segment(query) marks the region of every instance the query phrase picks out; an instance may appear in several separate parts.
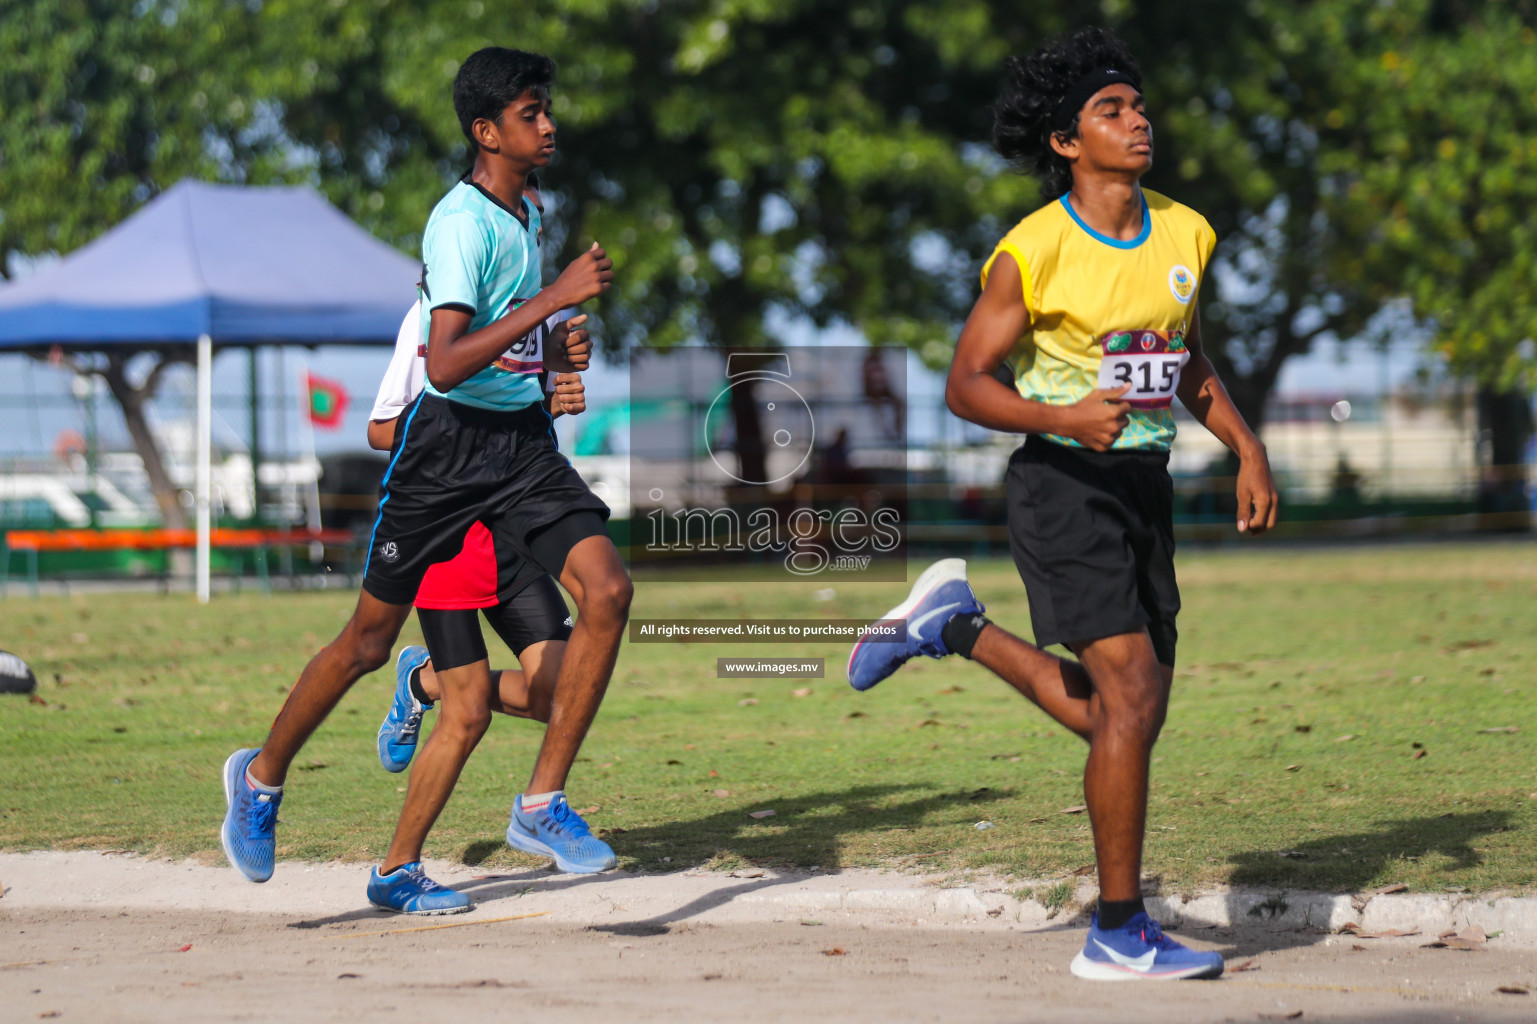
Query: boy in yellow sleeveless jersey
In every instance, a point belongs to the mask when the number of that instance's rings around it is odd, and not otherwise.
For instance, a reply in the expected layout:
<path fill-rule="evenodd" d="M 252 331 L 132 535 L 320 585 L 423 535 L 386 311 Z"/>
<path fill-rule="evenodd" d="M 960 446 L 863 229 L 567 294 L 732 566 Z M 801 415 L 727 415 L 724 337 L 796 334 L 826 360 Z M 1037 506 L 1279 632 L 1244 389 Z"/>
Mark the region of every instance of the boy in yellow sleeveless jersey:
<path fill-rule="evenodd" d="M 961 334 L 947 383 L 947 404 L 958 416 L 991 429 L 1029 435 L 1008 463 L 1007 490 L 1010 545 L 1028 595 L 1036 646 L 987 621 L 957 559 L 944 560 L 923 573 L 908 600 L 884 617 L 907 621 L 907 644 L 861 643 L 850 656 L 850 682 L 859 690 L 874 686 L 912 656 L 959 654 L 986 666 L 1090 745 L 1084 781 L 1095 844 L 1101 896 L 1084 948 L 1070 967 L 1080 977 L 1106 980 L 1217 977 L 1224 967 L 1220 954 L 1191 950 L 1167 937 L 1142 907 L 1140 875 L 1151 750 L 1164 720 L 1174 670 L 1179 596 L 1173 565 L 1172 486 L 1166 465 L 1175 427 L 1169 407 L 1174 396 L 1240 458 L 1237 530 L 1258 536 L 1275 523 L 1276 497 L 1265 450 L 1238 413 L 1202 350 L 1196 298 L 1210 267 L 1216 235 L 1201 215 L 1138 184 L 1152 163 L 1153 138 L 1134 57 L 1108 32 L 1088 28 L 1009 64 L 1010 82 L 996 106 L 995 144 L 1003 156 L 1040 178 L 1049 202 L 1009 231 L 983 268 L 983 291 Z M 1057 659 L 1040 649 L 1053 643 L 1067 646 L 1079 660 Z M 1017 369 L 1013 388 L 995 375 L 1007 360 Z"/>

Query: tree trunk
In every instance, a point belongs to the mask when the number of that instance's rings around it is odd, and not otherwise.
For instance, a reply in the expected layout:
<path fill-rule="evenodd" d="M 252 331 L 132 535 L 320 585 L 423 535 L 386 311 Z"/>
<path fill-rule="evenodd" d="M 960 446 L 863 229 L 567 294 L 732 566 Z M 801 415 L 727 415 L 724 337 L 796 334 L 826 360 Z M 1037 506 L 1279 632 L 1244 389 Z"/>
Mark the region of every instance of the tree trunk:
<path fill-rule="evenodd" d="M 750 484 L 761 484 L 768 479 L 766 460 L 766 448 L 762 434 L 762 423 L 756 395 L 756 379 L 749 379 L 737 383 L 730 391 L 731 404 L 741 480 Z"/>
<path fill-rule="evenodd" d="M 1485 513 L 1502 514 L 1496 526 L 1506 529 L 1529 529 L 1530 521 L 1525 514 L 1529 507 L 1526 492 L 1526 452 L 1534 431 L 1530 397 L 1520 391 L 1499 391 L 1480 387 L 1476 398 L 1481 460 L 1481 474 L 1478 497 L 1478 511 Z"/>
<path fill-rule="evenodd" d="M 185 360 L 165 356 L 152 368 L 142 386 L 134 387 L 126 378 L 126 355 L 110 354 L 106 368 L 100 372 L 120 406 L 135 449 L 141 458 L 150 486 L 167 528 L 184 530 L 188 525 L 185 510 L 179 499 L 179 492 L 170 479 L 157 440 L 149 428 L 145 414 L 145 405 L 154 395 L 164 370 L 174 362 Z"/>

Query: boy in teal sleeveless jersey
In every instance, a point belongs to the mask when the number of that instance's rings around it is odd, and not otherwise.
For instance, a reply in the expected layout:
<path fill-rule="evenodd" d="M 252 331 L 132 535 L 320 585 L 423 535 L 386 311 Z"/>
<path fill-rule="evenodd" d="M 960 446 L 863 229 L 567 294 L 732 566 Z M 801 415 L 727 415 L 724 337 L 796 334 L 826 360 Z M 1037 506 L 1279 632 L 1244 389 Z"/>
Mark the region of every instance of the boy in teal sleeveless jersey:
<path fill-rule="evenodd" d="M 614 865 L 613 853 L 567 805 L 562 788 L 612 674 L 633 588 L 604 524 L 609 511 L 556 449 L 549 415 L 540 402 L 539 372 L 585 370 L 592 346 L 578 315 L 546 334 L 545 318 L 603 294 L 612 280 L 612 264 L 597 244 L 571 263 L 553 284 L 541 288 L 538 209 L 523 200 L 527 178 L 554 155 L 554 128 L 548 109 L 554 62 L 541 56 L 491 46 L 466 59 L 454 82 L 454 110 L 477 152 L 474 167 L 435 208 L 424 235 L 423 303 L 428 389 L 405 411 L 385 475 L 358 606 L 342 633 L 308 663 L 259 750 L 238 750 L 224 765 L 227 812 L 221 837 L 231 863 L 251 881 L 265 881 L 273 871 L 276 813 L 288 769 L 304 742 L 359 677 L 385 664 L 427 567 L 456 555 L 472 522 L 489 528 L 500 562 L 516 555 L 556 576 L 577 601 L 578 616 L 556 684 L 549 723 L 528 788 L 515 798 L 506 839 L 518 849 L 550 857 L 565 871 L 598 872 Z M 418 756 L 398 828 L 422 836 L 431 827 L 490 718 L 490 693 L 444 691 L 435 732 Z M 450 913 L 468 907 L 468 897 L 436 884 L 414 863 L 384 866 L 371 880 L 369 898 L 382 907 L 412 913 Z"/>

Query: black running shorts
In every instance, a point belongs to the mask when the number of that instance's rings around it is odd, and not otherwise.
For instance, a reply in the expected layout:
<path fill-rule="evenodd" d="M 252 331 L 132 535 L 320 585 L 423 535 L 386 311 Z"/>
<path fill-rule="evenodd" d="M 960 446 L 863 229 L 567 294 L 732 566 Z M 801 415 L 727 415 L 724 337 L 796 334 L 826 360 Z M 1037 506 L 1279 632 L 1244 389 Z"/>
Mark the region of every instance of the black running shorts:
<path fill-rule="evenodd" d="M 479 610 L 511 651 L 518 658 L 528 648 L 540 642 L 569 640 L 573 622 L 558 587 L 549 575 L 540 575 L 510 598 L 495 606 Z M 475 609 L 419 609 L 417 615 L 435 669 L 447 670 L 487 660 L 488 654 Z"/>
<path fill-rule="evenodd" d="M 491 532 L 499 568 L 523 559 L 558 577 L 571 547 L 586 536 L 603 532 L 609 511 L 556 448 L 552 419 L 541 405 L 514 412 L 486 411 L 424 393 L 404 413 L 391 459 L 381 484 L 379 508 L 364 569 L 363 588 L 375 598 L 393 604 L 411 604 L 428 566 L 458 555 L 469 526 L 479 519 Z M 564 518 L 573 516 L 575 528 L 555 527 Z"/>
<path fill-rule="evenodd" d="M 1174 666 L 1180 598 L 1173 564 L 1172 489 L 1167 452 L 1127 451 L 1100 452 L 1062 446 L 1034 436 L 1012 454 L 1005 479 L 1010 547 L 1027 592 L 1037 645 L 1068 645 L 1147 629 L 1159 664 Z"/>

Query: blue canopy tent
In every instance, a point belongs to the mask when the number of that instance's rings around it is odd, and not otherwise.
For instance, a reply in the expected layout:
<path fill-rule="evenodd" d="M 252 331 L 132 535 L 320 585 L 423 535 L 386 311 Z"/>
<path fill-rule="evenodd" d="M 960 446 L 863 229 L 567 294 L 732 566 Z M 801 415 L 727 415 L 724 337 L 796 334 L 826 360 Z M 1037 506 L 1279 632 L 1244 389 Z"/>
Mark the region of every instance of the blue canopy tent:
<path fill-rule="evenodd" d="M 0 350 L 105 352 L 182 351 L 195 346 L 198 377 L 197 587 L 200 600 L 207 600 L 211 435 L 211 372 L 213 348 L 279 344 L 393 344 L 404 312 L 413 300 L 420 264 L 369 235 L 309 188 L 216 185 L 184 180 L 154 199 L 107 234 L 21 281 L 0 286 Z"/>

